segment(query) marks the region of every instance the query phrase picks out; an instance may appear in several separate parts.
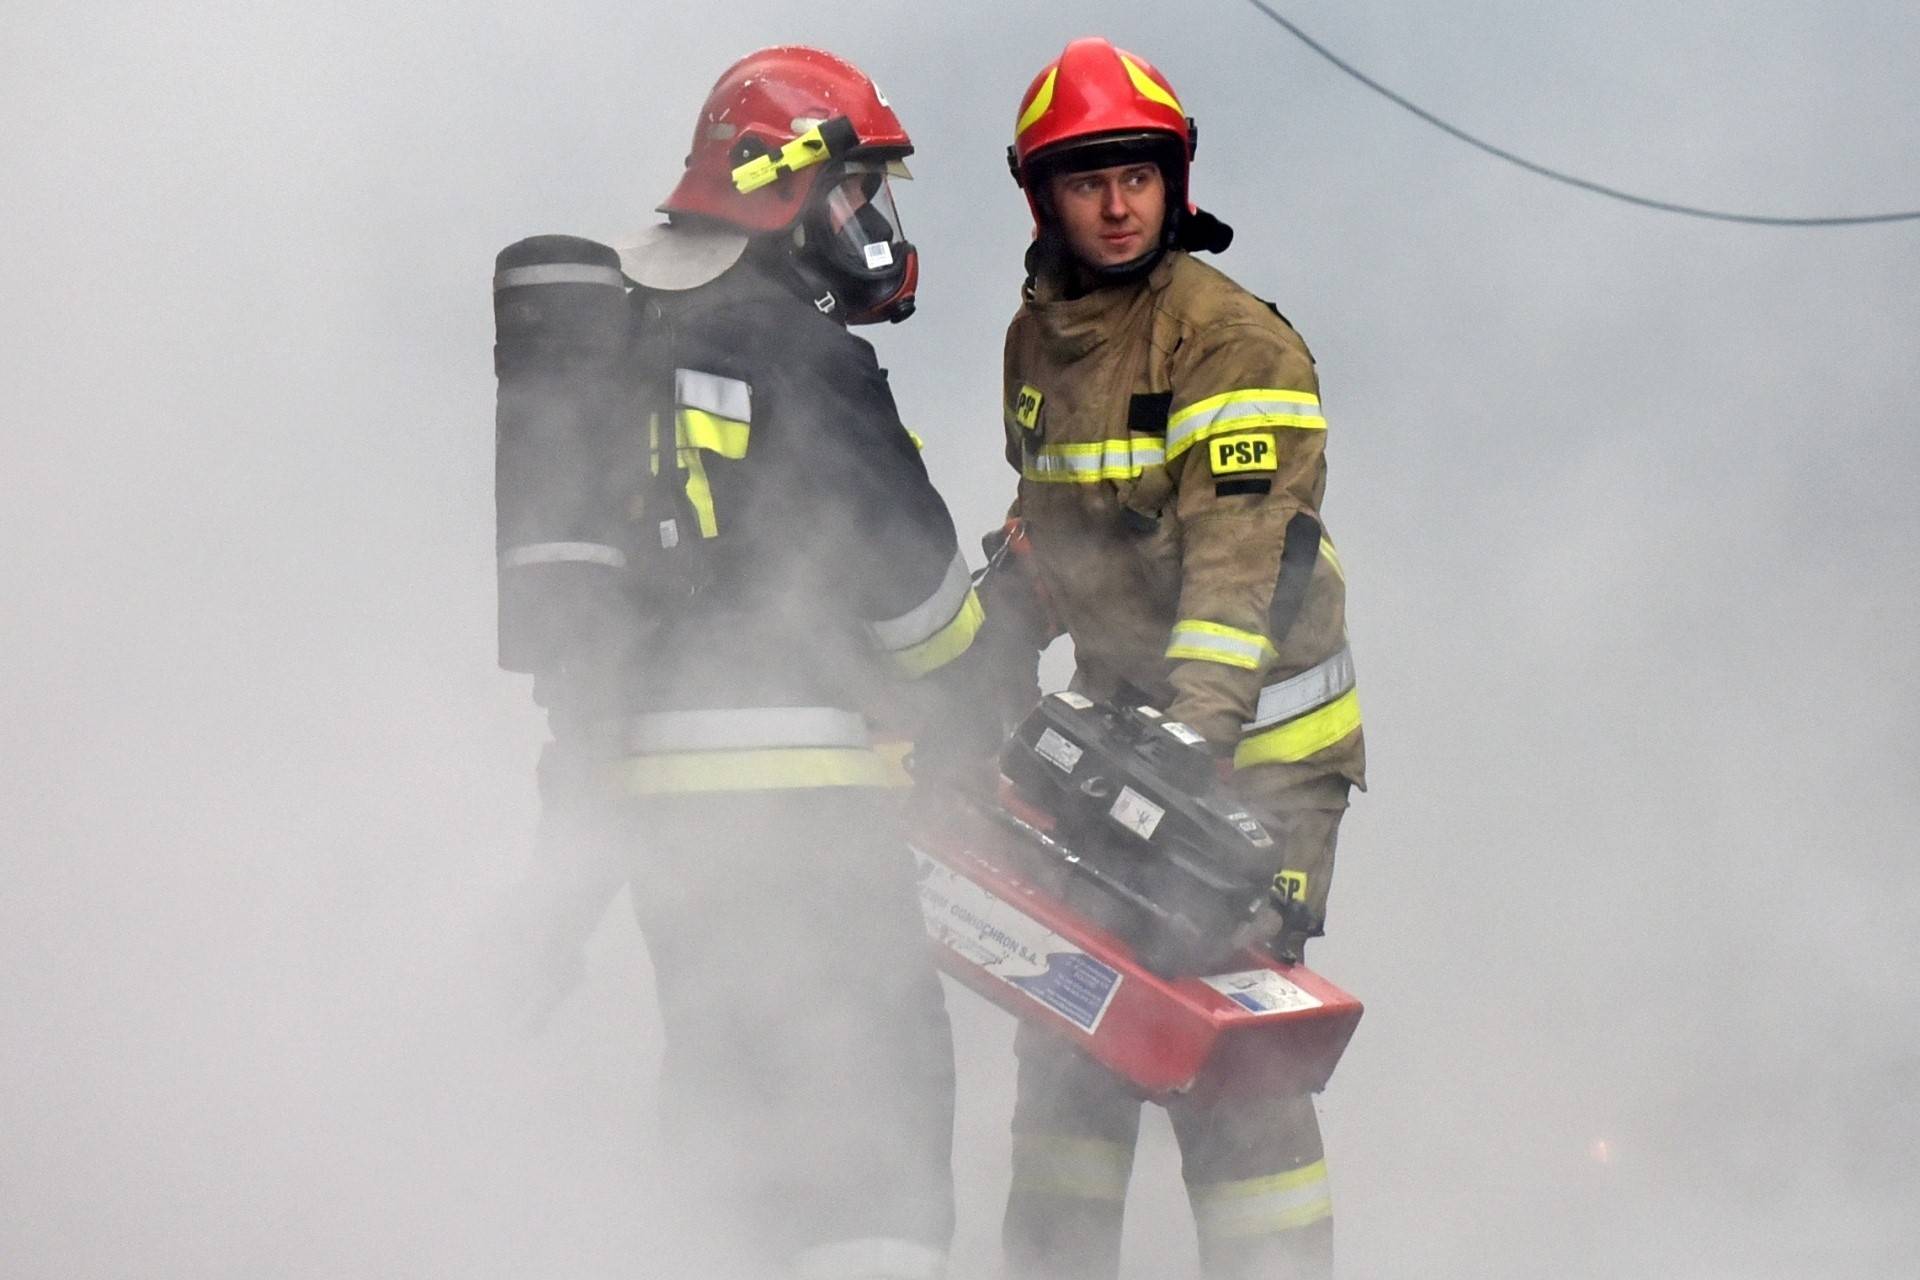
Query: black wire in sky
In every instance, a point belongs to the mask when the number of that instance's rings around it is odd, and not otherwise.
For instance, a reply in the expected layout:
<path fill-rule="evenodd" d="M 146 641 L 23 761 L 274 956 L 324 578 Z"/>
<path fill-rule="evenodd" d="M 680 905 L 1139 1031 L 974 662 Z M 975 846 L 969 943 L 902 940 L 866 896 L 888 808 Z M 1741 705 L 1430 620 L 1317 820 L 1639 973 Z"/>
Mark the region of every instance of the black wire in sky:
<path fill-rule="evenodd" d="M 1538 175 L 1597 194 L 1642 207 L 1700 218 L 1753 225 L 1785 227 L 1829 227 L 1920 220 L 1920 210 L 1874 214 L 1812 217 L 1779 217 L 1712 210 L 1644 197 L 1541 165 L 1476 137 L 1424 109 L 1352 66 L 1261 0 L 1247 0 L 1250 5 L 1345 74 L 1424 121 L 1479 150 Z"/>

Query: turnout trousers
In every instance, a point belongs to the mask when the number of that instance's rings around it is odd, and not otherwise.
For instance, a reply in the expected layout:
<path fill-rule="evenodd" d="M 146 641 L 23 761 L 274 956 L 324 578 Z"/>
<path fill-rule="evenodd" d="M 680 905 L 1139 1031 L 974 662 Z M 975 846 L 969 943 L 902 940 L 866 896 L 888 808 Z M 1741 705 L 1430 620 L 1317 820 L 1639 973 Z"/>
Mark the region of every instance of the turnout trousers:
<path fill-rule="evenodd" d="M 948 1017 L 921 923 L 912 865 L 899 820 L 899 793 L 874 787 L 649 796 L 634 803 L 632 901 L 653 960 L 666 1040 L 662 1085 L 663 1128 L 697 1202 L 774 1265 L 790 1265 L 798 1277 L 883 1277 L 887 1280 L 937 1280 L 953 1228 L 951 1157 L 953 1054 Z"/>
<path fill-rule="evenodd" d="M 1012 1177 L 1002 1232 L 1009 1280 L 1110 1280 L 1118 1274 L 1123 1211 L 1136 1144 L 1142 1098 L 1132 1087 L 1064 1039 L 1029 1021 L 1016 1031 L 1017 1097 L 1012 1124 Z M 1229 1096 L 1214 1099 L 1177 1095 L 1164 1099 L 1181 1152 L 1183 1176 L 1196 1227 L 1202 1271 L 1211 1280 L 1324 1280 L 1332 1274 L 1332 1203 L 1319 1127 L 1312 1096 Z M 1328 866 L 1344 803 L 1344 786 L 1338 808 L 1295 809 L 1272 820 L 1287 835 L 1290 862 L 1295 855 L 1321 854 L 1316 865 Z M 1324 840 L 1325 850 L 1301 847 Z"/>

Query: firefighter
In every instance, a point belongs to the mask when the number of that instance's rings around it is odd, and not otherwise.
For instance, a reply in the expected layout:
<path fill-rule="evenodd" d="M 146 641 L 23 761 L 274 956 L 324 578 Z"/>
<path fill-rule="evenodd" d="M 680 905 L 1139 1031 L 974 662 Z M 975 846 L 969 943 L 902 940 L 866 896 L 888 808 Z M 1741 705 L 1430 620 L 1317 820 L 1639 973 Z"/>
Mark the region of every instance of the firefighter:
<path fill-rule="evenodd" d="M 1021 102 L 1009 162 L 1036 219 L 1022 304 L 1005 339 L 1005 454 L 1020 476 L 1010 527 L 1031 551 L 1022 574 L 997 573 L 995 590 L 1017 597 L 1022 581 L 1074 643 L 1077 688 L 1092 697 L 1141 697 L 1202 733 L 1242 798 L 1280 839 L 1275 908 L 1260 926 L 1261 940 L 1295 961 L 1324 920 L 1336 832 L 1351 786 L 1365 785 L 1362 735 L 1344 623 L 1343 569 L 1321 518 L 1326 431 L 1312 356 L 1277 309 L 1191 254 L 1224 250 L 1232 231 L 1188 200 L 1195 129 L 1168 81 L 1147 62 L 1100 39 L 1080 39 L 1037 75 Z M 1073 1046 L 1022 1023 L 1005 1247 L 1018 1277 L 1111 1277 L 1117 1272 L 1122 1209 L 1137 1135 L 1140 1098 Z M 1304 1094 L 1214 1105 L 1178 1097 L 1169 1104 L 1207 1276 L 1322 1277 L 1331 1273 L 1331 1201 L 1313 1099 Z M 1007 599 L 1006 618 L 1042 616 L 1033 599 Z M 1028 662 L 1048 637 L 1036 629 L 1022 648 Z M 1002 601 L 990 590 L 986 607 L 1000 618 Z"/>
<path fill-rule="evenodd" d="M 951 1227 L 952 1046 L 946 1011 L 923 931 L 898 802 L 907 776 L 875 746 L 867 714 L 876 686 L 917 682 L 949 720 L 921 741 L 930 768 L 966 717 L 958 691 L 982 617 L 947 509 L 933 487 L 871 347 L 847 326 L 904 318 L 913 307 L 918 255 L 904 236 L 890 186 L 912 144 L 885 96 L 851 63 L 815 49 L 777 46 L 749 55 L 723 73 L 700 112 L 684 174 L 661 207 L 667 220 L 619 248 L 618 267 L 538 262 L 523 279 L 574 286 L 598 278 L 626 290 L 631 328 L 618 447 L 576 476 L 605 490 L 606 531 L 503 547 L 503 562 L 600 574 L 632 608 L 611 621 L 583 614 L 572 645 L 537 675 L 556 733 L 542 771 L 548 841 L 568 863 L 553 918 L 588 919 L 624 879 L 652 955 L 666 1038 L 661 1107 L 681 1178 L 732 1237 L 754 1242 L 752 1267 L 785 1267 L 803 1280 L 929 1280 L 943 1274 Z M 992 750 L 976 741 L 954 760 Z"/>

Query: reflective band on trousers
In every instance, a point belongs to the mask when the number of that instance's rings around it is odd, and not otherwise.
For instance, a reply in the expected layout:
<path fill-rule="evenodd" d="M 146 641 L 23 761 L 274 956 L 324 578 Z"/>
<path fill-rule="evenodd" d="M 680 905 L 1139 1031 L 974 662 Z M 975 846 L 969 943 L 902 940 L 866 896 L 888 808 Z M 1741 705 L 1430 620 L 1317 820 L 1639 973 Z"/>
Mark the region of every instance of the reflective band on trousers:
<path fill-rule="evenodd" d="M 804 747 L 863 748 L 869 744 L 868 723 L 860 713 L 832 707 L 764 707 L 652 712 L 637 715 L 629 721 L 626 738 L 628 752 L 637 755 L 666 753 Z"/>
<path fill-rule="evenodd" d="M 635 795 L 800 789 L 826 787 L 909 787 L 912 781 L 878 752 L 863 748 L 802 747 L 747 750 L 678 752 L 632 756 L 616 765 L 618 779 L 625 793 Z"/>
<path fill-rule="evenodd" d="M 518 287 L 563 284 L 591 284 L 624 287 L 624 277 L 617 267 L 583 263 L 551 263 L 519 266 L 497 273 L 492 280 L 495 291 Z"/>
<path fill-rule="evenodd" d="M 574 563 L 596 564 L 612 568 L 625 568 L 627 561 L 620 549 L 605 544 L 573 541 L 556 541 L 517 545 L 499 554 L 499 567 L 503 570 L 541 564 Z"/>
<path fill-rule="evenodd" d="M 1356 679 L 1350 647 L 1344 646 L 1335 654 L 1303 672 L 1265 687 L 1260 691 L 1254 719 L 1243 727 L 1249 731 L 1267 728 L 1328 703 L 1355 687 Z"/>
<path fill-rule="evenodd" d="M 1173 414 L 1169 419 L 1166 441 L 1167 460 L 1172 460 L 1197 443 L 1217 435 L 1265 426 L 1275 426 L 1314 430 L 1327 429 L 1318 397 L 1310 392 L 1282 389 L 1251 389 L 1223 393 L 1195 403 Z"/>
<path fill-rule="evenodd" d="M 898 1237 L 872 1237 L 834 1242 L 805 1249 L 792 1258 L 792 1270 L 795 1280 L 940 1280 L 945 1274 L 946 1255 L 942 1251 L 920 1242 Z"/>
<path fill-rule="evenodd" d="M 895 618 L 871 623 L 872 631 L 880 647 L 890 652 L 906 649 L 926 641 L 950 623 L 961 609 L 971 591 L 971 578 L 964 558 L 957 550 L 939 584 L 927 598 L 913 608 Z"/>
<path fill-rule="evenodd" d="M 1027 449 L 1022 470 L 1023 477 L 1036 482 L 1057 483 L 1093 483 L 1104 480 L 1137 478 L 1147 466 L 1162 465 L 1167 459 L 1166 441 L 1156 436 L 1137 436 L 1084 443 L 1043 445 L 1037 450 Z"/>
<path fill-rule="evenodd" d="M 1176 624 L 1165 656 L 1172 659 L 1209 661 L 1248 670 L 1256 670 L 1264 659 L 1275 655 L 1274 647 L 1264 635 L 1202 620 L 1181 619 Z"/>
<path fill-rule="evenodd" d="M 1331 1216 L 1332 1205 L 1325 1161 L 1319 1160 L 1302 1168 L 1264 1177 L 1199 1185 L 1189 1189 L 1198 1231 L 1204 1238 L 1243 1238 L 1275 1234 L 1307 1226 Z"/>
<path fill-rule="evenodd" d="M 1110 1140 L 1017 1132 L 1013 1138 L 1012 1167 L 1012 1190 L 1086 1200 L 1121 1201 L 1125 1199 L 1133 1161 L 1132 1146 Z"/>

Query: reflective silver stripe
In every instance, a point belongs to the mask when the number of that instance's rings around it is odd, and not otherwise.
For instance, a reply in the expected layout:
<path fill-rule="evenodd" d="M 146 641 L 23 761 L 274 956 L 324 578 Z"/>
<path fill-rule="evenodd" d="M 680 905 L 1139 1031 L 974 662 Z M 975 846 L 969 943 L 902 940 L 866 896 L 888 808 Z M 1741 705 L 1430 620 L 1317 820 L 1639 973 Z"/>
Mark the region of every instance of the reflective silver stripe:
<path fill-rule="evenodd" d="M 697 751 L 720 751 L 801 747 L 864 748 L 870 744 L 867 722 L 858 712 L 828 707 L 765 707 L 656 712 L 636 715 L 629 721 L 626 738 L 628 751 L 637 755 Z"/>
<path fill-rule="evenodd" d="M 1213 660 L 1254 670 L 1271 648 L 1263 636 L 1220 625 L 1187 621 L 1176 627 L 1166 652 L 1167 656 L 1188 659 Z"/>
<path fill-rule="evenodd" d="M 675 388 L 676 404 L 702 410 L 722 418 L 740 422 L 751 422 L 751 389 L 749 384 L 740 380 L 691 369 L 677 368 L 675 372 Z"/>
<path fill-rule="evenodd" d="M 873 1237 L 834 1242 L 802 1250 L 792 1260 L 794 1280 L 940 1280 L 945 1275 L 946 1256 L 942 1251 L 916 1241 L 891 1237 Z"/>
<path fill-rule="evenodd" d="M 1135 475 L 1146 466 L 1163 464 L 1167 455 L 1162 438 L 1141 436 L 1128 439 L 1114 439 L 1082 444 L 1050 445 L 1026 452 L 1026 472 L 1030 478 L 1123 478 Z"/>
<path fill-rule="evenodd" d="M 496 274 L 492 280 L 495 291 L 515 287 L 560 284 L 593 284 L 624 287 L 624 278 L 621 271 L 616 267 L 582 263 L 554 263 L 521 266 L 507 269 Z"/>
<path fill-rule="evenodd" d="M 1064 1197 L 1089 1201 L 1124 1201 L 1133 1164 L 1133 1146 L 1109 1140 L 1042 1133 L 1024 1133 L 1013 1136 L 1012 1185 L 1017 1193 Z"/>
<path fill-rule="evenodd" d="M 1324 1160 L 1281 1175 L 1196 1187 L 1192 1195 L 1196 1226 L 1203 1238 L 1226 1239 L 1273 1235 L 1304 1227 L 1331 1215 L 1332 1204 Z"/>
<path fill-rule="evenodd" d="M 1176 456 L 1193 442 L 1233 430 L 1275 425 L 1326 428 L 1318 397 L 1306 392 L 1277 392 L 1270 396 L 1240 392 L 1204 401 L 1175 414 L 1169 424 L 1167 442 L 1169 451 Z"/>
<path fill-rule="evenodd" d="M 1355 672 L 1350 647 L 1344 645 L 1337 653 L 1311 668 L 1262 689 L 1259 695 L 1255 719 L 1244 726 L 1245 730 L 1263 729 L 1294 718 L 1343 695 L 1355 687 Z"/>
<path fill-rule="evenodd" d="M 604 544 L 569 541 L 521 544 L 499 554 L 499 567 L 503 570 L 532 565 L 560 563 L 580 563 L 597 564 L 613 568 L 624 568 L 627 562 L 623 552 L 617 548 Z"/>
<path fill-rule="evenodd" d="M 929 639 L 954 619 L 966 601 L 971 585 L 971 577 L 962 554 L 957 551 L 940 584 L 927 599 L 910 611 L 893 619 L 871 623 L 872 631 L 881 648 L 889 652 L 904 650 Z"/>

